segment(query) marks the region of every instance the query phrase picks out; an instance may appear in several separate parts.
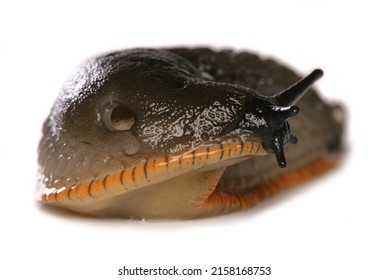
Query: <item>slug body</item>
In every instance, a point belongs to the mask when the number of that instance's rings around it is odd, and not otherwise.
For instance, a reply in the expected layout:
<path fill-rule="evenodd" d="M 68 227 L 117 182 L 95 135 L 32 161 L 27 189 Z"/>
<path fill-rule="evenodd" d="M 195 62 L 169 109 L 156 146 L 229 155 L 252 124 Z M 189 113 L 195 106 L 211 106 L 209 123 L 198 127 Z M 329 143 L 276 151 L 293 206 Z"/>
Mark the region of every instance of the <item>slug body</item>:
<path fill-rule="evenodd" d="M 216 215 L 247 208 L 287 187 L 304 181 L 334 167 L 336 162 L 332 154 L 340 151 L 343 126 L 342 108 L 324 103 L 310 85 L 322 76 L 322 71 L 316 70 L 302 80 L 290 70 L 270 60 L 263 60 L 247 52 L 237 53 L 227 50 L 218 52 L 203 48 L 182 49 L 135 49 L 116 52 L 94 58 L 81 65 L 65 84 L 43 127 L 43 135 L 39 147 L 39 173 L 37 197 L 42 203 L 62 207 L 88 215 L 142 219 L 193 218 Z"/>

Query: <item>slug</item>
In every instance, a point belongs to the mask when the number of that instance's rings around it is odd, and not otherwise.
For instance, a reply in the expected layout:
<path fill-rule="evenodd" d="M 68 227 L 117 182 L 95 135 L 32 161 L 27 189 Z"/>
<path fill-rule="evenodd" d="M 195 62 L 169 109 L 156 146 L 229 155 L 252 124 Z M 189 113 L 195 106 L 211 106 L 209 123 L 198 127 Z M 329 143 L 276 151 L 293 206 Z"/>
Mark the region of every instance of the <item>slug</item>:
<path fill-rule="evenodd" d="M 310 86 L 324 74 L 318 68 L 302 79 L 286 67 L 270 59 L 264 59 L 255 54 L 228 50 L 217 51 L 206 48 L 172 48 L 168 49 L 131 49 L 106 54 L 87 60 L 71 76 L 64 85 L 43 127 L 43 135 L 39 144 L 37 199 L 43 204 L 61 207 L 86 215 L 138 219 L 190 219 L 218 215 L 248 208 L 290 186 L 302 183 L 335 167 L 338 163 L 337 155 L 341 152 L 344 121 L 344 113 L 341 105 L 331 105 L 323 101 Z"/>

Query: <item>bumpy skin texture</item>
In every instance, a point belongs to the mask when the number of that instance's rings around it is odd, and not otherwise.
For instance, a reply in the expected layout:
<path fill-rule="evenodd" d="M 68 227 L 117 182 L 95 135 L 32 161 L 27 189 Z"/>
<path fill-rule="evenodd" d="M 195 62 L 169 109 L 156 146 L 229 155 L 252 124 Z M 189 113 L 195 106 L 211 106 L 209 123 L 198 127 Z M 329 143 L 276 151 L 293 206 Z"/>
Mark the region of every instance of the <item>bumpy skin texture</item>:
<path fill-rule="evenodd" d="M 254 205 L 263 198 L 255 192 L 261 188 L 265 191 L 266 185 L 287 174 L 297 172 L 329 154 L 340 150 L 343 125 L 342 110 L 339 106 L 331 106 L 323 102 L 314 90 L 310 90 L 296 105 L 303 111 L 299 116 L 288 119 L 293 133 L 299 138 L 299 144 L 286 146 L 287 168 L 279 168 L 276 158 L 272 155 L 262 156 L 271 151 L 263 148 L 263 136 L 260 129 L 250 129 L 253 124 L 261 127 L 262 118 L 252 119 L 248 109 L 253 105 L 264 108 L 277 106 L 272 99 L 260 96 L 272 96 L 288 87 L 300 78 L 293 71 L 271 60 L 263 60 L 254 54 L 229 50 L 215 51 L 205 48 L 178 48 L 162 50 L 130 50 L 108 54 L 85 62 L 67 81 L 43 127 L 43 136 L 39 146 L 39 167 L 38 200 L 89 215 L 160 219 L 165 218 L 193 218 L 230 212 Z M 119 108 L 118 115 L 119 120 L 124 120 L 124 127 L 111 127 L 112 108 Z M 191 153 L 190 167 L 184 166 L 187 160 L 180 158 L 176 169 L 171 168 L 174 159 Z M 231 146 L 241 148 L 240 156 L 235 156 L 225 148 Z M 253 196 L 249 203 L 238 195 L 242 193 Z M 215 194 L 222 194 L 225 199 L 210 199 Z M 245 153 L 245 147 L 257 147 L 254 153 L 252 148 Z M 215 161 L 212 155 L 220 156 Z M 208 152 L 214 148 L 214 154 Z"/>

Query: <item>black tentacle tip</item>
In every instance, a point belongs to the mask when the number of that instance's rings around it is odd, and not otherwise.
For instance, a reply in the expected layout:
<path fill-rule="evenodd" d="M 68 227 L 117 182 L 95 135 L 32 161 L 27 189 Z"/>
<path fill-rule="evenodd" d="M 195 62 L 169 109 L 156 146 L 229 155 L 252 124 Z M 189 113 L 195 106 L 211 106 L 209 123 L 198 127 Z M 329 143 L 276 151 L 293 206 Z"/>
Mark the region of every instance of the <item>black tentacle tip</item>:
<path fill-rule="evenodd" d="M 287 165 L 285 158 L 284 160 L 277 159 L 278 163 L 278 166 L 281 168 L 285 168 Z"/>
<path fill-rule="evenodd" d="M 296 116 L 300 113 L 300 111 L 299 107 L 295 106 L 290 106 L 292 107 L 280 107 L 280 109 L 276 108 L 279 110 L 277 112 L 279 117 L 284 121 L 286 121 L 288 118 Z"/>
<path fill-rule="evenodd" d="M 311 79 L 315 81 L 321 78 L 324 74 L 323 70 L 318 68 L 319 69 L 314 69 L 309 76 L 312 76 L 313 79 Z"/>
<path fill-rule="evenodd" d="M 296 106 L 291 106 L 289 110 L 289 116 L 292 117 L 297 116 L 300 112 L 300 108 Z"/>
<path fill-rule="evenodd" d="M 314 69 L 311 73 L 280 93 L 274 95 L 273 97 L 279 106 L 288 107 L 294 105 L 308 90 L 312 86 L 314 82 L 321 78 L 323 75 L 323 71 L 320 69 Z"/>
<path fill-rule="evenodd" d="M 275 156 L 279 167 L 281 168 L 285 168 L 287 165 L 286 159 L 285 156 L 283 147 L 283 143 L 280 143 L 275 141 L 273 147 L 273 152 Z"/>

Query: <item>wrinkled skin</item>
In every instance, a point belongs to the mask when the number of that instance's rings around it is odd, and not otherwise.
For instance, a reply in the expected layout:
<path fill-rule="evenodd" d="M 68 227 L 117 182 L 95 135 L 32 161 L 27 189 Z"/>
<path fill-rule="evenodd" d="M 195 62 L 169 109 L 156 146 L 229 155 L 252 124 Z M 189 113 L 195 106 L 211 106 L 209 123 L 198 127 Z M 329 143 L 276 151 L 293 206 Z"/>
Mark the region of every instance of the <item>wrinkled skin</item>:
<path fill-rule="evenodd" d="M 86 214 L 104 216 L 118 216 L 134 218 L 189 218 L 212 215 L 238 210 L 239 206 L 221 205 L 205 207 L 198 203 L 193 208 L 191 199 L 199 200 L 206 193 L 201 188 L 210 183 L 201 179 L 206 171 L 214 186 L 213 192 L 237 193 L 250 190 L 280 175 L 297 170 L 320 156 L 340 149 L 343 122 L 342 111 L 339 107 L 325 104 L 312 89 L 296 104 L 302 112 L 298 117 L 299 109 L 290 105 L 283 106 L 272 96 L 287 88 L 299 79 L 292 71 L 270 60 L 262 60 L 254 54 L 228 51 L 215 52 L 208 49 L 190 49 L 146 50 L 139 49 L 113 53 L 90 60 L 81 66 L 65 84 L 43 128 L 43 135 L 39 148 L 39 160 L 40 170 L 39 189 L 61 190 L 85 182 L 89 182 L 134 166 L 139 166 L 154 157 L 167 158 L 173 155 L 180 155 L 198 148 L 228 142 L 253 142 L 263 146 L 263 154 L 272 153 L 280 143 L 281 148 L 298 137 L 299 144 L 286 146 L 287 167 L 283 169 L 285 164 L 280 154 L 264 156 L 247 156 L 207 166 L 194 172 L 180 173 L 173 178 L 166 175 L 155 184 L 144 185 L 142 191 L 112 194 L 108 200 L 122 200 L 120 204 L 131 204 L 135 207 L 115 207 L 104 203 L 96 210 L 92 207 L 100 201 L 94 201 L 89 212 L 88 202 L 83 206 L 80 198 L 76 206 L 66 202 L 57 205 Z M 191 188 L 187 190 L 179 185 L 187 185 Z M 280 111 L 287 115 L 280 118 Z M 169 207 L 176 201 L 177 207 Z M 89 195 L 93 194 L 89 185 Z"/>

